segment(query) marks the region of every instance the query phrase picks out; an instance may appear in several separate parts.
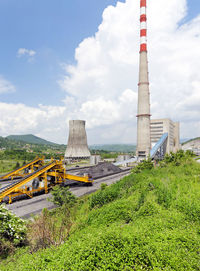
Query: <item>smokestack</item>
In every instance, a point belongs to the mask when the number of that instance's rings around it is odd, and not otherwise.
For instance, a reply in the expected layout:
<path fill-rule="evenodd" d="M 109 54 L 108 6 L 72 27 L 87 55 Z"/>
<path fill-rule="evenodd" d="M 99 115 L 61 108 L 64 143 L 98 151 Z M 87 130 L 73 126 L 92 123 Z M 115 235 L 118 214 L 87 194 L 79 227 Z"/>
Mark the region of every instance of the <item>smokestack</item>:
<path fill-rule="evenodd" d="M 147 27 L 146 4 L 146 0 L 140 0 L 140 61 L 139 72 L 138 95 L 138 104 L 137 127 L 137 144 L 136 155 L 140 158 L 146 158 L 149 156 L 151 147 L 150 138 L 150 102 L 149 83 L 148 72 L 147 49 Z"/>
<path fill-rule="evenodd" d="M 90 152 L 88 148 L 87 141 L 87 137 L 85 127 L 85 121 L 83 120 L 70 120 L 69 123 L 69 134 L 67 148 L 65 154 L 65 159 L 85 159 L 90 157 Z"/>

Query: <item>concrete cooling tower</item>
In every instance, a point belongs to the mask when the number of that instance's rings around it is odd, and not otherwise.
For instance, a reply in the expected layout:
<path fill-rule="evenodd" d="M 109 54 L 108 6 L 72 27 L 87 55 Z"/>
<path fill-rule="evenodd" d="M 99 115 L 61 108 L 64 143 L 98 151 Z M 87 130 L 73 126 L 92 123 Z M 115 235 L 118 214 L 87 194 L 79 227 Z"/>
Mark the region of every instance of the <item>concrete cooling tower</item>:
<path fill-rule="evenodd" d="M 70 120 L 69 123 L 69 134 L 67 148 L 65 154 L 65 159 L 77 159 L 88 158 L 91 156 L 87 143 L 87 137 L 85 127 L 85 121 L 83 120 Z"/>

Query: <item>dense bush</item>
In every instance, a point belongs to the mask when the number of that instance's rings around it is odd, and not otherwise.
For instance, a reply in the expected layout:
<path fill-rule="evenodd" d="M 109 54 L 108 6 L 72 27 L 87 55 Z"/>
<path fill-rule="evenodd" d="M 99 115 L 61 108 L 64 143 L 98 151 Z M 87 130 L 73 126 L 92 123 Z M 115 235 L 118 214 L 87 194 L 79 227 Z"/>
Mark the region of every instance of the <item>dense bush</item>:
<path fill-rule="evenodd" d="M 76 197 L 69 191 L 69 187 L 67 185 L 66 187 L 57 185 L 55 186 L 54 186 L 51 192 L 51 193 L 53 197 L 49 199 L 55 204 L 59 206 L 67 205 L 69 207 L 73 207 L 75 205 L 76 201 Z"/>
<path fill-rule="evenodd" d="M 101 207 L 105 204 L 111 202 L 116 199 L 119 195 L 119 190 L 108 187 L 109 188 L 102 189 L 95 193 L 91 196 L 89 204 L 90 208 L 91 209 L 95 207 Z"/>
<path fill-rule="evenodd" d="M 6 209 L 4 205 L 0 205 L 0 257 L 6 257 L 9 253 L 14 251 L 15 247 L 21 245 L 25 242 L 26 238 L 26 223 L 21 219 L 16 216 Z"/>
<path fill-rule="evenodd" d="M 143 161 L 136 166 L 132 171 L 134 173 L 139 173 L 146 169 L 149 170 L 151 170 L 153 167 L 153 163 L 151 159 L 150 158 L 148 159 Z"/>
<path fill-rule="evenodd" d="M 4 205 L 0 205 L 0 237 L 13 241 L 15 244 L 19 244 L 19 243 L 24 241 L 26 236 L 26 225 L 24 221 L 16 216 L 12 213 L 6 209 Z"/>

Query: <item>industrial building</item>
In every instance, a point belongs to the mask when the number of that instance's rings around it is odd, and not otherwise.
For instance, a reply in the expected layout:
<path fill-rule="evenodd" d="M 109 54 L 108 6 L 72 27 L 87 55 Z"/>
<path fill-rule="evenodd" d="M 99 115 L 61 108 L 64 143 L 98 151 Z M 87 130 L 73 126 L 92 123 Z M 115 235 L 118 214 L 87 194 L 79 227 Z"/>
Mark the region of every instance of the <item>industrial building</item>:
<path fill-rule="evenodd" d="M 163 134 L 167 133 L 168 135 L 167 143 L 166 147 L 166 151 L 167 153 L 174 152 L 178 151 L 180 148 L 180 137 L 179 139 L 180 131 L 179 132 L 180 128 L 179 122 L 173 122 L 172 120 L 165 118 L 167 119 L 155 119 L 151 120 L 150 125 L 151 145 L 153 148 L 155 144 L 156 144 Z"/>
<path fill-rule="evenodd" d="M 67 148 L 65 154 L 65 160 L 72 160 L 89 159 L 91 155 L 88 146 L 87 141 L 87 137 L 85 127 L 85 121 L 83 120 L 70 120 L 69 123 L 69 134 Z"/>

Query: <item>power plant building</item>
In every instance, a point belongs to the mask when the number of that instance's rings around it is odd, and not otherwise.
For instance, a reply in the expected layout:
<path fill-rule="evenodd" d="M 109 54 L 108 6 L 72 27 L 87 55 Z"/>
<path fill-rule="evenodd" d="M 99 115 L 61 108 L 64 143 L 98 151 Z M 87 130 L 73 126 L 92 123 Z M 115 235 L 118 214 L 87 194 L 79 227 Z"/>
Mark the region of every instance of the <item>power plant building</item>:
<path fill-rule="evenodd" d="M 69 123 L 69 134 L 67 148 L 65 154 L 65 160 L 87 159 L 90 158 L 91 155 L 88 146 L 87 141 L 87 137 L 85 127 L 85 121 L 83 120 L 70 120 Z"/>
<path fill-rule="evenodd" d="M 173 152 L 177 152 L 180 148 L 180 127 L 179 122 L 173 122 L 172 120 L 168 119 L 152 119 L 150 125 L 151 141 L 151 145 L 153 148 L 155 144 L 156 144 L 163 134 L 168 133 L 168 136 L 166 150 L 167 153 Z"/>

